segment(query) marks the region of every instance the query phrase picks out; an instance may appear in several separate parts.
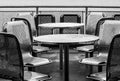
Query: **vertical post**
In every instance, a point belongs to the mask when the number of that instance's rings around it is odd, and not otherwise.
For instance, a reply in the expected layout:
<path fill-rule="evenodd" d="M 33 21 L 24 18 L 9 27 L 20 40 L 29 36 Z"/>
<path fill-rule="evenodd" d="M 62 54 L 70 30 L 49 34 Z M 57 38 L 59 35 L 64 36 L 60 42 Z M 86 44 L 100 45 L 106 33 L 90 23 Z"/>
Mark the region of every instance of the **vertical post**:
<path fill-rule="evenodd" d="M 39 7 L 36 7 L 36 16 L 39 12 Z"/>
<path fill-rule="evenodd" d="M 68 44 L 64 44 L 64 81 L 69 81 L 69 45 Z"/>
<path fill-rule="evenodd" d="M 63 45 L 59 45 L 60 51 L 60 70 L 63 70 Z M 61 28 L 59 28 L 59 34 L 63 34 L 63 29 Z"/>
<path fill-rule="evenodd" d="M 36 23 L 35 21 L 36 25 L 36 32 L 37 30 L 36 35 L 37 37 L 39 34 L 38 22 L 38 17 Z M 39 7 L 36 7 L 36 16 L 39 12 Z"/>
<path fill-rule="evenodd" d="M 82 19 L 81 23 L 85 22 L 84 21 L 84 11 L 82 11 Z"/>
<path fill-rule="evenodd" d="M 85 7 L 85 24 L 84 33 L 86 34 L 87 23 L 88 15 L 88 7 Z"/>
<path fill-rule="evenodd" d="M 60 70 L 63 70 L 63 45 L 59 45 L 60 51 Z"/>

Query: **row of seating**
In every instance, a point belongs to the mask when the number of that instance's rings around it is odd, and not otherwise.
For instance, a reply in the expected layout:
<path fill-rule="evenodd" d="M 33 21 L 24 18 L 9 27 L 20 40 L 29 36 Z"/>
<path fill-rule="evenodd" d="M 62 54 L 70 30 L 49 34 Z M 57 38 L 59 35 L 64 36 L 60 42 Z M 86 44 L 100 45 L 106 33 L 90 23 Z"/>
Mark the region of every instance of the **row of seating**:
<path fill-rule="evenodd" d="M 30 15 L 34 17 L 35 21 L 34 22 L 32 21 L 30 22 L 32 26 L 32 29 L 33 35 L 37 35 L 35 34 L 40 35 L 45 35 L 55 33 L 60 33 L 56 31 L 51 30 L 53 29 L 47 28 L 42 28 L 44 27 L 40 28 L 39 29 L 38 24 L 47 23 L 52 23 L 56 22 L 55 19 L 55 17 L 51 14 L 40 14 L 33 16 L 32 14 Z M 98 20 L 104 17 L 105 17 L 103 13 L 90 13 L 88 16 L 86 31 L 87 34 L 91 34 L 94 35 L 95 33 L 95 28 Z M 81 23 L 81 16 L 80 16 L 77 14 L 65 14 L 60 17 L 60 22 L 72 22 Z M 63 32 L 66 33 L 78 33 L 77 29 L 64 29 Z M 27 17 L 28 14 L 29 14 L 31 13 L 27 13 L 25 14 L 26 13 L 20 14 L 22 13 L 18 14 L 17 13 L 17 17 L 23 17 L 23 18 Z M 84 27 L 81 32 L 82 33 L 84 33 Z M 31 17 L 26 18 L 30 20 L 31 20 Z M 118 17 L 119 14 L 117 14 L 115 18 Z M 39 32 L 34 32 L 37 30 Z"/>
<path fill-rule="evenodd" d="M 38 24 L 47 23 L 51 23 L 56 22 L 55 19 L 55 17 L 53 15 L 49 14 L 39 14 L 34 16 L 35 20 L 35 22 L 32 22 L 32 26 L 34 24 L 36 25 L 32 27 L 37 27 L 32 29 L 34 32 L 35 28 L 38 32 L 37 33 L 37 35 L 43 35 L 55 33 L 60 33 L 55 31 L 53 33 L 53 30 L 49 28 L 42 28 L 44 27 L 40 28 L 39 29 Z M 90 13 L 92 14 L 88 15 L 88 25 L 86 29 L 86 33 L 89 34 L 90 33 L 94 33 L 93 29 L 95 29 L 95 26 L 98 20 L 103 17 L 103 14 L 102 13 L 98 14 L 100 13 Z M 65 14 L 61 16 L 60 21 L 61 22 L 72 22 L 81 23 L 81 16 L 80 16 L 77 14 Z M 63 32 L 66 33 L 77 33 L 79 32 L 75 29 L 64 29 Z M 24 17 L 27 15 L 29 14 L 24 15 L 26 14 L 22 15 L 24 14 L 17 14 L 17 17 L 23 16 Z M 90 22 L 92 22 L 93 20 L 94 24 Z M 35 32 L 32 34 L 36 34 Z M 85 32 L 80 32 L 83 33 Z"/>
<path fill-rule="evenodd" d="M 36 27 L 39 29 L 37 29 L 39 32 L 38 31 L 38 35 L 51 34 L 53 33 L 51 29 L 50 31 L 50 28 L 46 28 L 48 29 L 45 28 L 41 28 L 41 30 L 38 26 L 38 24 L 47 23 L 51 23 L 55 22 L 55 17 L 53 15 L 47 14 L 42 15 L 44 14 L 39 14 L 35 16 Z M 95 26 L 97 22 L 99 19 L 104 17 L 104 14 L 102 13 L 92 13 L 88 15 L 88 22 L 87 20 L 88 24 L 86 29 L 86 33 L 89 34 L 93 33 L 94 35 Z M 76 14 L 65 14 L 60 17 L 60 22 L 69 22 L 82 23 L 82 18 L 81 20 L 82 17 L 80 15 Z M 65 29 L 64 28 L 63 33 L 70 33 L 68 34 L 72 33 L 76 33 L 74 34 L 78 33 L 78 30 L 76 29 Z M 84 33 L 84 27 L 81 32 L 82 33 Z M 47 22 L 46 20 L 47 18 Z"/>
<path fill-rule="evenodd" d="M 40 28 L 39 29 L 38 24 L 47 23 L 54 23 L 55 21 L 55 17 L 52 15 L 48 14 L 44 15 L 43 14 L 39 14 L 35 16 L 35 20 L 37 29 L 39 31 L 38 34 L 39 35 L 43 35 L 55 33 L 59 33 L 57 32 L 53 32 L 52 29 L 48 28 Z M 72 22 L 81 23 L 81 17 L 79 15 L 75 14 L 65 14 L 60 17 L 60 22 Z M 78 33 L 77 29 L 76 28 L 74 29 L 64 29 L 63 32 L 66 33 Z"/>
<path fill-rule="evenodd" d="M 117 81 L 119 78 L 119 72 L 120 70 L 118 69 L 119 65 L 119 59 L 117 59 L 116 60 L 117 56 L 115 58 L 114 53 L 117 54 L 119 54 L 119 50 L 114 47 L 114 45 L 110 45 L 115 43 L 112 43 L 111 42 L 113 38 L 116 34 L 120 34 L 120 22 L 118 18 L 116 19 L 115 17 L 116 17 L 115 15 L 114 17 L 108 18 L 101 18 L 97 23 L 95 33 L 96 36 L 99 36 L 99 41 L 98 41 L 94 43 L 96 44 L 82 47 L 80 47 L 76 50 L 82 50 L 86 52 L 87 54 L 86 53 L 86 58 L 80 59 L 79 63 L 85 64 L 90 66 L 90 75 L 86 77 L 88 78 L 96 80 L 104 81 L 108 81 L 108 79 L 110 79 L 112 77 L 113 80 L 110 80 L 111 81 Z M 93 73 L 92 67 L 94 66 L 98 66 L 98 72 L 99 72 L 101 73 Z M 114 42 L 116 41 L 115 45 L 115 47 L 118 43 L 118 47 L 116 48 L 120 48 L 119 47 L 118 39 L 114 38 Z M 117 64 L 114 67 L 112 66 L 110 61 L 114 59 L 116 59 L 113 63 Z M 105 72 L 100 72 L 102 71 L 102 66 L 106 66 Z M 94 55 L 96 56 L 93 56 L 93 52 L 96 53 L 98 53 Z M 109 54 L 112 54 L 113 57 L 109 56 Z M 88 53 L 90 53 L 90 57 L 88 57 Z M 118 71 L 115 71 L 115 67 L 116 69 Z M 118 13 L 117 16 L 117 17 L 118 17 Z M 115 36 L 118 37 L 120 36 Z"/>

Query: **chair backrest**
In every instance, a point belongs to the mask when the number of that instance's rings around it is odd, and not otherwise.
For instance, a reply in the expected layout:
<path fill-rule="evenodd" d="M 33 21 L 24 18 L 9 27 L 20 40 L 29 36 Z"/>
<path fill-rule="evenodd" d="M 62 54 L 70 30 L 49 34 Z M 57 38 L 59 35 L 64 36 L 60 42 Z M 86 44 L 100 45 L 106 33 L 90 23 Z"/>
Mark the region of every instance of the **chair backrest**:
<path fill-rule="evenodd" d="M 60 18 L 60 22 L 70 22 L 81 23 L 81 17 L 79 15 L 75 14 L 63 14 Z"/>
<path fill-rule="evenodd" d="M 120 34 L 116 34 L 118 35 L 114 36 L 113 40 L 112 40 L 109 52 L 108 57 L 106 71 L 107 73 L 106 74 L 107 80 L 105 81 L 118 81 L 118 78 L 120 81 Z"/>
<path fill-rule="evenodd" d="M 9 79 L 13 81 L 23 81 L 24 77 L 24 72 L 23 61 L 21 52 L 18 40 L 17 39 L 14 35 L 2 33 L 0 33 L 0 77 L 5 79 Z"/>
<path fill-rule="evenodd" d="M 95 34 L 97 36 L 99 36 L 99 33 L 101 25 L 107 20 L 114 20 L 114 18 L 104 18 L 106 17 L 102 18 L 99 20 L 98 21 L 96 25 Z"/>
<path fill-rule="evenodd" d="M 80 16 L 77 14 L 63 14 L 62 16 L 61 14 L 60 21 L 61 22 L 70 22 L 77 23 L 81 23 L 81 16 Z M 70 29 L 65 29 L 64 28 L 63 33 L 70 34 L 74 34 L 78 33 L 78 30 L 76 28 L 72 28 Z M 85 28 L 81 29 L 81 33 L 83 33 L 84 29 Z"/>
<path fill-rule="evenodd" d="M 40 28 L 38 26 L 39 24 L 48 23 L 54 23 L 55 21 L 55 16 L 54 16 L 51 14 L 37 14 L 35 17 L 35 23 L 38 31 L 38 35 L 41 35 L 52 34 L 53 32 L 51 28 L 42 28 L 44 27 Z"/>
<path fill-rule="evenodd" d="M 12 17 L 11 20 L 12 21 L 20 21 L 21 20 L 25 22 L 28 26 L 30 33 L 31 41 L 33 41 L 33 37 L 32 34 L 33 36 L 32 32 L 33 33 L 31 29 L 31 25 L 29 21 L 27 19 L 23 18 L 16 17 Z"/>
<path fill-rule="evenodd" d="M 5 30 L 6 28 L 7 33 L 13 34 L 14 35 L 18 38 L 20 45 L 23 57 L 23 59 L 28 57 L 29 55 L 31 57 L 30 53 L 31 55 L 32 53 L 32 44 L 31 46 L 32 42 L 31 44 L 31 39 L 29 30 L 28 25 L 27 25 L 22 21 L 14 21 L 12 22 L 7 22 L 4 27 Z"/>
<path fill-rule="evenodd" d="M 99 20 L 104 17 L 104 14 L 102 13 L 95 12 L 91 12 L 88 16 L 88 18 L 87 23 L 88 21 L 86 29 L 86 34 L 89 34 L 94 35 L 95 33 L 96 25 L 98 21 Z"/>
<path fill-rule="evenodd" d="M 99 40 L 99 51 L 104 52 L 108 52 L 110 43 L 111 43 L 112 39 L 114 36 L 115 35 L 120 33 L 120 21 L 114 20 L 106 20 L 101 26 L 103 27 L 100 27 L 100 31 Z"/>
<path fill-rule="evenodd" d="M 115 20 L 120 20 L 120 14 L 115 14 L 114 17 Z"/>
<path fill-rule="evenodd" d="M 16 17 L 19 18 L 24 18 L 29 21 L 29 22 L 31 26 L 32 35 L 35 36 L 37 35 L 37 30 L 35 24 L 34 16 L 30 13 L 18 13 Z"/>

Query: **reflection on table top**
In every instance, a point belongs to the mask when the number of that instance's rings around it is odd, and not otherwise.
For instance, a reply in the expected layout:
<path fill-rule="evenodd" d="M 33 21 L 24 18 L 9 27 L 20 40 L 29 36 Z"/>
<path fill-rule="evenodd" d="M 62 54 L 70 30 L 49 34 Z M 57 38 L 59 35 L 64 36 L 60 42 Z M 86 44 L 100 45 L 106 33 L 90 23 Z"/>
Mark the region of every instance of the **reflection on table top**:
<path fill-rule="evenodd" d="M 63 44 L 69 44 L 67 43 L 71 44 L 76 43 L 80 43 L 91 42 L 95 41 L 99 39 L 99 37 L 91 35 L 81 34 L 54 34 L 52 35 L 45 35 L 39 36 L 34 38 L 34 40 L 44 43 L 50 43 Z"/>
<path fill-rule="evenodd" d="M 75 28 L 74 27 L 80 28 L 78 27 L 84 26 L 84 23 L 47 23 L 43 24 L 39 24 L 38 26 L 41 27 L 45 27 L 49 28 L 47 27 L 52 28 L 73 28 L 71 27 Z"/>

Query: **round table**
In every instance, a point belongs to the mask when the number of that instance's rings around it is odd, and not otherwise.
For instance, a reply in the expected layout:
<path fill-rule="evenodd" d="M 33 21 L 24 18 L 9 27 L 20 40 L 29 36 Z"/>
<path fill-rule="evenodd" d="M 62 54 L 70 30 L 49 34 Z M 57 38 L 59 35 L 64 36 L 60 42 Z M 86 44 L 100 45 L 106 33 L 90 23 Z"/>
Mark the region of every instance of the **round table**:
<path fill-rule="evenodd" d="M 55 29 L 59 29 L 59 34 L 63 34 L 63 29 L 70 28 L 74 28 L 79 29 L 83 28 L 83 30 L 84 30 L 83 26 L 84 28 L 84 23 L 80 23 L 66 22 L 61 22 L 63 23 L 59 22 L 61 23 L 48 23 L 40 24 L 37 26 L 41 28 L 42 27 L 46 28 L 50 28 L 54 30 Z M 59 45 L 60 49 L 60 70 L 64 69 L 63 68 L 62 65 L 63 67 L 63 45 Z M 83 33 L 84 33 L 84 32 L 83 31 Z"/>
<path fill-rule="evenodd" d="M 59 28 L 59 33 L 62 34 L 63 33 L 63 29 L 68 28 L 76 28 L 81 29 L 79 28 L 84 27 L 84 23 L 76 23 L 68 22 L 65 22 L 61 23 L 49 23 L 39 24 L 38 27 L 42 27 L 46 28 L 44 27 L 49 28 L 55 29 Z"/>
<path fill-rule="evenodd" d="M 87 42 L 94 42 L 98 40 L 100 38 L 92 35 L 78 34 L 54 34 L 52 35 L 45 35 L 36 37 L 33 39 L 42 43 L 55 44 L 63 45 L 64 51 L 64 81 L 69 81 L 69 45 L 72 44 L 83 44 Z"/>

